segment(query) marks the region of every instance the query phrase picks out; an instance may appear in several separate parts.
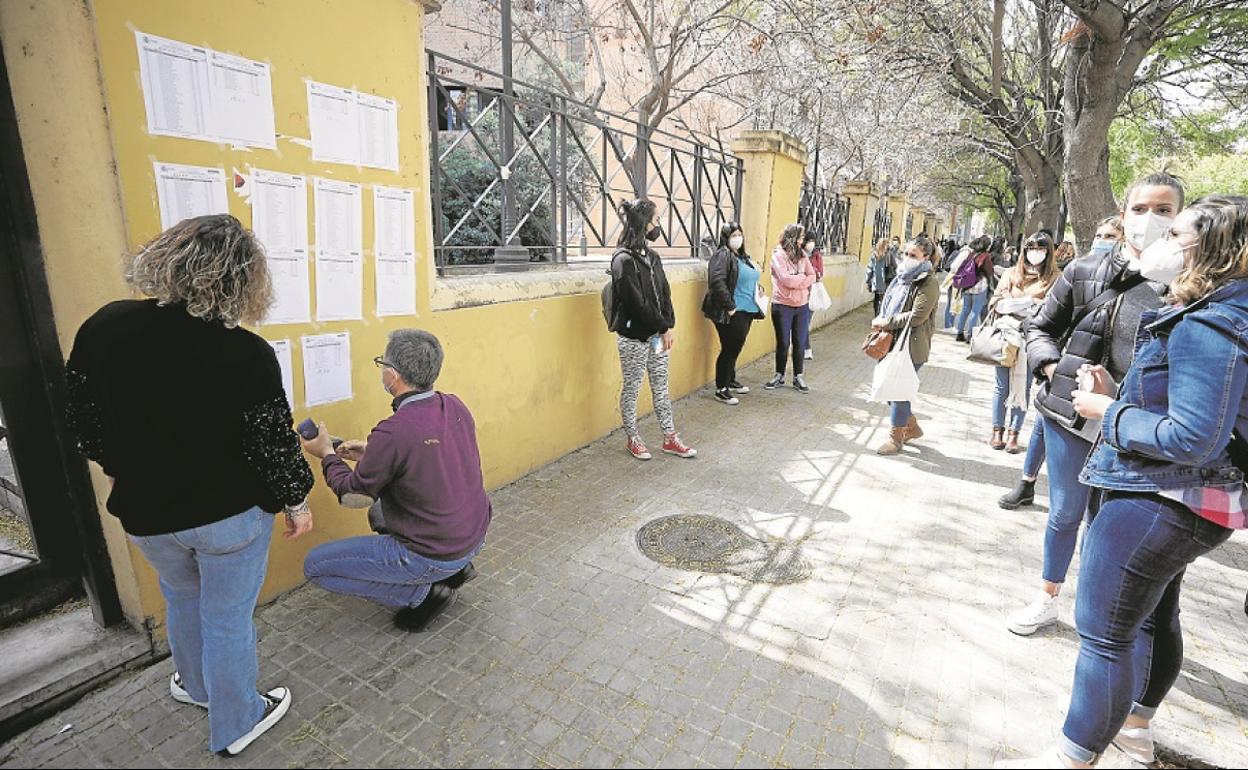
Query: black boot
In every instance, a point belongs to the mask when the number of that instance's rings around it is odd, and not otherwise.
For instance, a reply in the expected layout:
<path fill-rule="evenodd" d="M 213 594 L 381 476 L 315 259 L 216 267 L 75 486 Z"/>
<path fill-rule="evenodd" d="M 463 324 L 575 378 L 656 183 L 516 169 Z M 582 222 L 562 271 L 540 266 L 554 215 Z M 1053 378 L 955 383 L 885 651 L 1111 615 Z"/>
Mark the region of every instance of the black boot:
<path fill-rule="evenodd" d="M 966 342 L 967 340 L 965 335 L 962 331 L 957 332 L 956 341 L 959 342 Z"/>
<path fill-rule="evenodd" d="M 469 582 L 477 577 L 477 571 L 471 562 L 455 574 L 441 581 L 437 581 L 436 585 L 443 585 L 455 589 L 462 587 L 465 583 Z"/>
<path fill-rule="evenodd" d="M 394 623 L 396 627 L 411 632 L 421 632 L 427 629 L 436 618 L 453 604 L 457 596 L 457 590 L 440 584 L 433 584 L 426 598 L 418 605 L 408 607 L 398 610 L 394 617 Z"/>
<path fill-rule="evenodd" d="M 1020 480 L 1016 486 L 1009 492 L 999 499 L 999 505 L 1002 509 L 1013 510 L 1023 506 L 1028 506 L 1034 504 L 1034 493 L 1035 481 Z"/>

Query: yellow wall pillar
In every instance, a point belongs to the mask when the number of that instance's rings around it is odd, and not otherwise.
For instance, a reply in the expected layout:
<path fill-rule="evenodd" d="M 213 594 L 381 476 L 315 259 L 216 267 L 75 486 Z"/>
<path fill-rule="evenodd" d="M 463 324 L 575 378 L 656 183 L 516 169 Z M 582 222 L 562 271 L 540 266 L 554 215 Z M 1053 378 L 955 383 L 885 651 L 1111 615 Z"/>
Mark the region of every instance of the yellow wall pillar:
<path fill-rule="evenodd" d="M 875 219 L 879 210 L 881 200 L 879 190 L 872 182 L 865 180 L 855 180 L 846 184 L 842 192 L 850 201 L 850 219 L 847 230 L 847 248 L 850 253 L 856 255 L 862 264 L 868 263 L 874 245 L 873 240 Z"/>
<path fill-rule="evenodd" d="M 909 196 L 905 192 L 887 195 L 887 206 L 892 218 L 890 232 L 890 238 L 895 236 L 904 241 L 907 237 L 906 228 L 906 217 L 909 212 Z"/>

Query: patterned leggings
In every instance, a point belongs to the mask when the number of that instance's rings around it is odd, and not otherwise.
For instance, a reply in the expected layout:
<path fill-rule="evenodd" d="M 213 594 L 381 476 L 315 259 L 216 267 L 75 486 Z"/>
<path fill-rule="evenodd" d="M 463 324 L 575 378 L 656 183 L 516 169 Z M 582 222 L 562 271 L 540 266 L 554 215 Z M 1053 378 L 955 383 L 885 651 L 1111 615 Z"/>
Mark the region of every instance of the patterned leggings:
<path fill-rule="evenodd" d="M 669 355 L 666 351 L 655 353 L 650 342 L 634 340 L 623 336 L 618 336 L 617 345 L 620 358 L 623 378 L 620 407 L 624 428 L 629 438 L 638 437 L 637 424 L 637 402 L 643 378 L 648 372 L 655 411 L 665 435 L 675 432 L 668 382 Z"/>

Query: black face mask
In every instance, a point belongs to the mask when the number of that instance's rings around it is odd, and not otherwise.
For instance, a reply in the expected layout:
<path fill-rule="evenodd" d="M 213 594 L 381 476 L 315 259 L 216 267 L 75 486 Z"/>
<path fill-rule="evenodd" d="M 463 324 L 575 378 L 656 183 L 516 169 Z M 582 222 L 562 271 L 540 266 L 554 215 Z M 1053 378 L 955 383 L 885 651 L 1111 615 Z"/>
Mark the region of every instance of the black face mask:
<path fill-rule="evenodd" d="M 655 226 L 646 233 L 645 238 L 652 242 L 659 240 L 663 233 L 662 226 Z"/>

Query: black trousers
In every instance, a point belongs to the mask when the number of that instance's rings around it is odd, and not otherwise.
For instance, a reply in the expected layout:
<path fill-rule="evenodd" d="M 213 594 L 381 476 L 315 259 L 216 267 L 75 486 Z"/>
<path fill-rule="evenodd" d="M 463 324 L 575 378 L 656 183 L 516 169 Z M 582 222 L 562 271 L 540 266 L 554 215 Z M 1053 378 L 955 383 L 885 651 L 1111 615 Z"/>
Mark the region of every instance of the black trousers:
<path fill-rule="evenodd" d="M 873 306 L 875 317 L 879 317 L 880 310 L 884 296 L 882 293 L 873 293 Z"/>
<path fill-rule="evenodd" d="M 722 347 L 716 361 L 716 388 L 722 390 L 736 379 L 736 366 L 739 355 L 746 341 L 753 318 L 741 311 L 731 315 L 726 324 L 714 324 Z"/>

